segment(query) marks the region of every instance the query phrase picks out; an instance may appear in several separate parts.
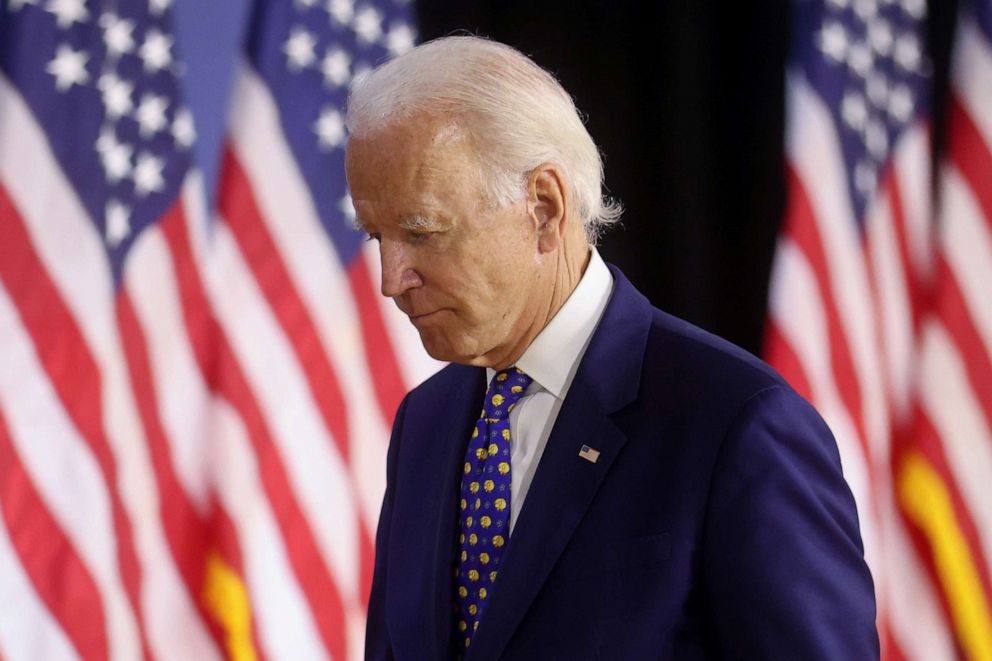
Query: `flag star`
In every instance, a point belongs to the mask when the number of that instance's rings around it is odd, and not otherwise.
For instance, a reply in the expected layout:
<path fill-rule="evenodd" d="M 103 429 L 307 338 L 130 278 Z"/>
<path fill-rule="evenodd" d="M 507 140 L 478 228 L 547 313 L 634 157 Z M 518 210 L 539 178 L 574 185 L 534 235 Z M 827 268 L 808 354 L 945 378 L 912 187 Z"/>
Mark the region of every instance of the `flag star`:
<path fill-rule="evenodd" d="M 135 113 L 135 118 L 139 125 L 140 134 L 146 138 L 163 129 L 167 123 L 165 112 L 169 104 L 169 98 L 149 93 L 145 93 Z"/>
<path fill-rule="evenodd" d="M 858 76 L 865 77 L 873 67 L 874 61 L 874 57 L 870 48 L 866 43 L 860 42 L 851 45 L 848 51 L 847 64 Z"/>
<path fill-rule="evenodd" d="M 340 211 L 343 213 L 348 224 L 354 226 L 356 219 L 356 214 L 352 198 L 347 192 L 341 199 L 338 206 Z"/>
<path fill-rule="evenodd" d="M 316 5 L 316 0 L 294 0 L 294 3 L 297 9 L 305 10 L 311 8 Z"/>
<path fill-rule="evenodd" d="M 862 130 L 866 123 L 868 118 L 868 112 L 867 105 L 863 96 L 854 92 L 848 91 L 845 94 L 841 103 L 841 114 L 846 124 L 854 130 Z"/>
<path fill-rule="evenodd" d="M 96 145 L 97 151 L 99 152 L 108 182 L 115 183 L 130 175 L 132 169 L 131 160 L 133 153 L 133 147 L 125 143 L 119 142 L 111 129 L 105 128 L 98 139 Z"/>
<path fill-rule="evenodd" d="M 856 189 L 864 196 L 866 197 L 874 192 L 877 181 L 877 176 L 874 164 L 867 160 L 862 160 L 857 163 L 854 172 L 854 180 Z"/>
<path fill-rule="evenodd" d="M 866 90 L 868 98 L 875 107 L 884 108 L 888 105 L 889 91 L 889 85 L 884 73 L 875 71 L 869 74 L 866 84 Z"/>
<path fill-rule="evenodd" d="M 874 50 L 882 56 L 887 56 L 891 53 L 893 40 L 891 25 L 887 21 L 879 19 L 871 22 L 868 27 L 868 40 Z"/>
<path fill-rule="evenodd" d="M 170 8 L 172 4 L 172 0 L 149 0 L 149 9 L 151 13 L 157 16 L 160 16 Z"/>
<path fill-rule="evenodd" d="M 391 26 L 389 31 L 386 36 L 385 43 L 387 49 L 391 55 L 396 56 L 403 54 L 413 48 L 415 40 L 415 32 L 405 23 L 396 23 Z"/>
<path fill-rule="evenodd" d="M 325 107 L 321 112 L 319 119 L 316 121 L 313 128 L 319 139 L 319 143 L 322 150 L 329 150 L 339 146 L 344 142 L 345 134 L 343 117 L 339 111 L 331 107 Z"/>
<path fill-rule="evenodd" d="M 56 88 L 62 92 L 66 91 L 74 84 L 82 85 L 90 79 L 85 67 L 90 56 L 84 51 L 74 51 L 69 45 L 61 44 L 58 48 L 55 56 L 46 67 L 46 71 L 54 76 Z"/>
<path fill-rule="evenodd" d="M 163 176 L 164 160 L 148 152 L 143 152 L 137 158 L 133 173 L 133 177 L 136 195 L 143 197 L 149 193 L 161 191 L 164 187 L 164 180 Z"/>
<path fill-rule="evenodd" d="M 888 148 L 888 136 L 884 122 L 877 119 L 871 119 L 867 125 L 865 131 L 865 143 L 868 151 L 875 160 L 881 162 L 885 158 Z"/>
<path fill-rule="evenodd" d="M 168 67 L 172 62 L 171 48 L 174 42 L 172 37 L 153 28 L 146 33 L 144 41 L 139 51 L 139 55 L 144 64 L 144 68 L 147 73 L 153 73 Z"/>
<path fill-rule="evenodd" d="M 901 123 L 907 122 L 912 114 L 914 107 L 914 100 L 910 89 L 904 84 L 900 84 L 890 91 L 887 109 L 890 116 Z"/>
<path fill-rule="evenodd" d="M 326 85 L 339 87 L 347 83 L 351 76 L 350 70 L 351 60 L 347 53 L 339 47 L 326 52 L 321 64 L 321 70 Z"/>
<path fill-rule="evenodd" d="M 18 11 L 22 7 L 26 5 L 36 5 L 37 0 L 8 0 L 8 11 L 13 12 Z"/>
<path fill-rule="evenodd" d="M 327 5 L 327 10 L 330 16 L 341 24 L 346 25 L 350 23 L 354 15 L 354 0 L 328 0 Z"/>
<path fill-rule="evenodd" d="M 130 210 L 127 206 L 116 200 L 112 199 L 107 202 L 105 210 L 105 221 L 106 219 L 105 231 L 106 239 L 112 248 L 115 247 L 130 234 L 131 229 L 130 224 Z"/>
<path fill-rule="evenodd" d="M 358 36 L 367 43 L 375 43 L 382 35 L 382 26 L 381 28 L 382 16 L 374 7 L 365 7 L 358 12 L 355 16 L 353 24 L 353 29 Z"/>
<path fill-rule="evenodd" d="M 866 21 L 871 18 L 877 15 L 878 11 L 878 7 L 877 0 L 853 0 L 853 8 L 854 12 L 862 21 Z"/>
<path fill-rule="evenodd" d="M 118 57 L 133 51 L 135 43 L 132 35 L 135 25 L 134 20 L 121 19 L 114 14 L 108 13 L 102 16 L 100 22 L 104 29 L 103 37 L 109 57 Z"/>
<path fill-rule="evenodd" d="M 926 0 L 901 0 L 900 4 L 904 12 L 915 19 L 922 19 L 926 13 Z"/>
<path fill-rule="evenodd" d="M 827 3 L 833 7 L 833 8 L 838 10 L 846 8 L 849 4 L 849 0 L 827 0 Z"/>
<path fill-rule="evenodd" d="M 186 108 L 181 108 L 176 114 L 172 124 L 172 134 L 174 139 L 179 146 L 184 149 L 190 148 L 193 144 L 196 138 L 196 134 L 194 120 L 192 113 Z"/>
<path fill-rule="evenodd" d="M 893 56 L 897 64 L 904 69 L 908 71 L 917 71 L 921 62 L 921 51 L 919 43 L 915 35 L 909 33 L 905 33 L 898 36 L 895 42 Z"/>
<path fill-rule="evenodd" d="M 842 62 L 846 60 L 849 45 L 847 32 L 842 24 L 833 21 L 824 24 L 818 36 L 819 46 L 822 52 L 828 57 L 836 62 Z"/>
<path fill-rule="evenodd" d="M 115 120 L 128 113 L 133 109 L 133 103 L 131 97 L 134 88 L 133 83 L 118 78 L 116 74 L 109 73 L 103 75 L 99 78 L 97 86 L 102 91 L 102 98 L 108 118 Z"/>
<path fill-rule="evenodd" d="M 296 27 L 292 31 L 283 48 L 284 53 L 287 55 L 288 63 L 291 70 L 298 71 L 309 66 L 315 61 L 316 57 L 314 50 L 316 45 L 316 41 L 312 34 L 304 28 L 300 27 Z"/>
<path fill-rule="evenodd" d="M 67 29 L 77 22 L 82 23 L 89 17 L 89 13 L 85 7 L 85 0 L 49 0 L 44 8 L 55 16 L 57 25 L 61 29 Z"/>

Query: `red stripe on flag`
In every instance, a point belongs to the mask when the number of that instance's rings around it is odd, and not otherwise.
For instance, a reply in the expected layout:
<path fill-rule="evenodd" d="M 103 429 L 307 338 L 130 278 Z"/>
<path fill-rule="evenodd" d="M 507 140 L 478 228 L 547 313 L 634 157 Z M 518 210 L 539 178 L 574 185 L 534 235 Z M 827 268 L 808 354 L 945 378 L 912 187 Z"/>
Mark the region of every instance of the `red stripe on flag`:
<path fill-rule="evenodd" d="M 349 281 L 358 310 L 362 332 L 365 342 L 365 356 L 383 417 L 389 427 L 392 426 L 393 419 L 406 390 L 393 345 L 386 328 L 381 309 L 376 298 L 381 295 L 373 284 L 372 277 L 364 260 L 360 253 L 352 261 L 348 268 Z"/>
<path fill-rule="evenodd" d="M 143 332 L 126 289 L 120 291 L 117 300 L 117 320 L 139 413 L 145 433 L 159 495 L 159 511 L 169 548 L 192 600 L 201 616 L 209 621 L 202 599 L 205 577 L 208 530 L 207 523 L 200 514 L 179 480 L 174 468 L 171 446 L 162 424 L 157 406 L 156 389 Z M 213 630 L 215 643 L 222 644 L 222 640 Z"/>
<path fill-rule="evenodd" d="M 810 402 L 814 401 L 811 385 L 800 360 L 791 345 L 781 332 L 777 323 L 770 318 L 766 328 L 766 334 L 763 353 L 766 359 L 804 399 Z"/>
<path fill-rule="evenodd" d="M 164 218 L 161 225 L 173 258 L 187 332 L 205 379 L 212 389 L 222 395 L 238 413 L 244 424 L 258 461 L 263 488 L 275 514 L 294 573 L 312 611 L 324 643 L 334 658 L 347 658 L 347 642 L 343 602 L 319 551 L 305 516 L 295 499 L 290 481 L 263 414 L 228 342 L 216 320 L 213 316 L 194 261 L 191 247 L 180 208 L 175 206 Z"/>
<path fill-rule="evenodd" d="M 66 634 L 81 657 L 85 659 L 101 660 L 109 658 L 103 603 L 95 582 L 73 546 L 51 514 L 33 485 L 14 447 L 5 419 L 0 411 L 0 511 L 22 565 L 40 597 Z"/>
<path fill-rule="evenodd" d="M 792 167 L 788 167 L 788 185 L 789 195 L 787 235 L 795 242 L 811 267 L 820 291 L 827 324 L 829 343 L 830 361 L 840 398 L 852 419 L 858 434 L 858 440 L 866 457 L 870 456 L 867 445 L 862 404 L 861 388 L 843 327 L 841 323 L 837 299 L 830 278 L 831 267 L 828 261 L 817 229 L 818 224 L 805 187 Z M 872 467 L 866 463 L 869 481 L 871 481 Z"/>
<path fill-rule="evenodd" d="M 949 118 L 950 134 L 948 150 L 950 158 L 967 182 L 980 207 L 987 228 L 992 229 L 992 173 L 992 155 L 981 134 L 971 117 L 957 96 L 952 94 L 949 106 Z"/>
<path fill-rule="evenodd" d="M 315 402 L 345 464 L 349 463 L 350 451 L 347 419 L 348 409 L 334 370 L 326 354 L 315 326 L 306 307 L 301 299 L 259 212 L 252 188 L 238 160 L 230 149 L 225 149 L 219 204 L 222 216 L 230 227 L 242 253 L 280 326 L 292 345 L 294 352 L 305 375 Z"/>
<path fill-rule="evenodd" d="M 141 576 L 130 523 L 119 495 L 116 463 L 103 428 L 102 375 L 75 321 L 35 251 L 28 234 L 4 187 L 0 184 L 0 235 L 5 237 L 0 244 L 0 279 L 7 289 L 33 342 L 41 363 L 63 406 L 89 447 L 102 472 L 112 509 L 121 576 L 140 631 L 144 658 L 150 659 L 140 597 Z"/>

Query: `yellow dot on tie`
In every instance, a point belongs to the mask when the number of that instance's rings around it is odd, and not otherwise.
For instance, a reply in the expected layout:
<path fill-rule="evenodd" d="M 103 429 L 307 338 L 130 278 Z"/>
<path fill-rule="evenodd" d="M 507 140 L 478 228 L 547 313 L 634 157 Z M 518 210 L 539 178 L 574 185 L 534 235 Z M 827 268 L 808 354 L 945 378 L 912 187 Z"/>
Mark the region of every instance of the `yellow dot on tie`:
<path fill-rule="evenodd" d="M 480 522 L 483 528 L 489 528 L 491 524 L 491 518 L 487 516 L 482 516 L 480 520 Z"/>
<path fill-rule="evenodd" d="M 516 404 L 517 403 L 512 403 L 514 404 L 510 404 L 507 408 L 507 411 L 508 413 L 512 411 Z"/>
<path fill-rule="evenodd" d="M 478 610 L 477 606 L 475 604 L 471 604 L 468 610 L 470 615 L 474 615 L 473 616 L 477 614 Z"/>
<path fill-rule="evenodd" d="M 463 470 L 465 474 L 469 474 L 471 471 L 471 466 L 469 462 L 465 462 L 463 469 Z"/>
<path fill-rule="evenodd" d="M 497 454 L 499 449 L 497 445 L 493 443 L 489 445 L 488 449 L 488 453 L 491 455 L 495 455 Z M 504 432 L 505 433 L 508 437 L 508 432 Z"/>
<path fill-rule="evenodd" d="M 467 623 L 464 621 L 459 621 L 458 626 L 460 631 L 464 631 L 463 632 L 467 630 Z"/>
<path fill-rule="evenodd" d="M 478 437 L 479 431 L 478 427 L 477 427 L 473 429 L 472 437 L 473 439 L 477 437 Z"/>
<path fill-rule="evenodd" d="M 480 623 L 481 622 L 477 621 L 473 623 L 473 631 L 477 631 L 478 628 Z"/>
<path fill-rule="evenodd" d="M 476 498 L 474 505 L 474 509 L 478 510 L 481 506 L 481 500 L 480 498 Z"/>
<path fill-rule="evenodd" d="M 464 511 L 467 507 L 467 502 L 464 498 L 460 500 L 460 509 Z"/>
<path fill-rule="evenodd" d="M 479 597 L 484 600 L 487 596 L 487 589 L 483 587 L 479 589 Z"/>
<path fill-rule="evenodd" d="M 500 462 L 498 465 L 498 470 L 500 474 L 505 475 L 509 472 L 510 466 L 508 462 Z"/>
<path fill-rule="evenodd" d="M 509 429 L 504 429 L 502 432 L 502 438 L 505 440 L 509 441 L 511 437 L 511 433 Z"/>
<path fill-rule="evenodd" d="M 467 559 L 467 552 L 463 550 L 461 553 L 460 558 L 462 562 L 465 562 Z"/>
<path fill-rule="evenodd" d="M 459 542 L 460 544 L 464 544 L 465 542 L 465 536 L 462 532 L 459 537 Z"/>
<path fill-rule="evenodd" d="M 500 548 L 504 545 L 505 541 L 502 535 L 494 535 L 492 539 L 493 546 L 496 548 Z"/>
<path fill-rule="evenodd" d="M 467 597 L 468 593 L 467 588 L 463 586 L 458 587 L 458 592 L 459 596 L 463 598 Z"/>
<path fill-rule="evenodd" d="M 465 648 L 470 647 L 471 643 L 471 639 L 467 637 L 464 642 Z"/>
<path fill-rule="evenodd" d="M 476 582 L 479 580 L 479 576 L 480 576 L 478 571 L 474 569 L 473 569 L 468 572 L 468 577 L 471 582 Z"/>
<path fill-rule="evenodd" d="M 524 372 L 518 368 L 515 368 L 515 372 L 518 374 L 524 374 Z"/>
<path fill-rule="evenodd" d="M 490 558 L 488 553 L 483 552 L 479 554 L 479 560 L 482 565 L 487 565 L 489 562 Z"/>
<path fill-rule="evenodd" d="M 500 382 L 505 381 L 508 377 L 508 373 L 504 372 L 500 372 L 496 377 L 496 380 Z"/>
<path fill-rule="evenodd" d="M 485 480 L 484 485 L 484 489 L 487 493 L 491 493 L 494 489 L 495 485 L 493 480 Z"/>
<path fill-rule="evenodd" d="M 474 481 L 470 483 L 469 488 L 471 493 L 477 493 L 479 489 L 479 483 L 476 481 Z"/>
<path fill-rule="evenodd" d="M 471 533 L 469 537 L 469 543 L 472 547 L 473 546 L 477 544 L 478 537 L 475 533 Z"/>
<path fill-rule="evenodd" d="M 501 395 L 497 394 L 493 396 L 491 400 L 493 405 L 498 407 L 499 406 L 504 402 L 504 397 Z"/>
<path fill-rule="evenodd" d="M 511 388 L 511 392 L 514 393 L 519 393 L 523 391 L 523 387 L 518 385 L 519 386 L 512 386 Z"/>
<path fill-rule="evenodd" d="M 506 500 L 502 498 L 497 498 L 494 503 L 495 508 L 499 511 L 505 510 L 506 506 Z"/>
<path fill-rule="evenodd" d="M 472 526 L 474 522 L 474 518 L 472 516 L 468 516 L 465 522 L 467 527 L 471 527 Z"/>
<path fill-rule="evenodd" d="M 478 459 L 483 460 L 485 460 L 488 456 L 487 450 L 483 448 L 478 448 L 476 451 L 476 455 Z"/>
<path fill-rule="evenodd" d="M 495 582 L 498 573 L 495 569 L 489 573 L 490 583 Z"/>

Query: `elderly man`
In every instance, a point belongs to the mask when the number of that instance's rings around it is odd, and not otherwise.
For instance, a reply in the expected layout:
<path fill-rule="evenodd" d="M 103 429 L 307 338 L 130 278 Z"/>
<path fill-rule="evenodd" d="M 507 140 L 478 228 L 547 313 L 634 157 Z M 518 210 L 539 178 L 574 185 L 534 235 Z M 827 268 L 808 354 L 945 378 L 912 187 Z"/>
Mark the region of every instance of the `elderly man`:
<path fill-rule="evenodd" d="M 551 76 L 513 48 L 473 37 L 451 37 L 427 43 L 373 71 L 352 93 L 348 113 L 347 172 L 359 223 L 381 249 L 382 291 L 411 319 L 430 355 L 453 363 L 406 396 L 397 414 L 388 456 L 387 487 L 379 525 L 367 635 L 368 658 L 579 659 L 695 659 L 699 658 L 866 659 L 878 657 L 872 580 L 865 564 L 855 508 L 831 434 L 816 412 L 767 366 L 738 348 L 651 307 L 616 268 L 605 265 L 593 246 L 600 230 L 618 216 L 617 207 L 603 200 L 600 156 L 567 94 Z"/>

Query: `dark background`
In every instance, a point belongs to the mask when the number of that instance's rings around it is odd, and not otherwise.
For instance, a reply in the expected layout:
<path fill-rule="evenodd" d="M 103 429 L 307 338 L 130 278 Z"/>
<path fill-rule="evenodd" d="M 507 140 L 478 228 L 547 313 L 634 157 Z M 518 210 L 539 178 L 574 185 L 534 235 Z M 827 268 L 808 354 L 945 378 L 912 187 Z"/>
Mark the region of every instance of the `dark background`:
<path fill-rule="evenodd" d="M 625 205 L 622 225 L 609 231 L 599 245 L 604 258 L 620 266 L 631 280 L 657 306 L 689 320 L 756 353 L 760 353 L 769 273 L 785 202 L 783 140 L 785 70 L 789 37 L 789 0 L 758 0 L 744 4 L 709 0 L 631 1 L 417 0 L 421 38 L 425 40 L 463 30 L 514 45 L 556 75 L 588 118 L 587 126 L 604 156 L 608 193 Z M 946 72 L 957 1 L 930 0 L 930 37 L 935 76 L 935 125 L 940 127 L 940 107 L 946 92 Z M 942 141 L 939 128 L 934 133 L 936 143 Z"/>

